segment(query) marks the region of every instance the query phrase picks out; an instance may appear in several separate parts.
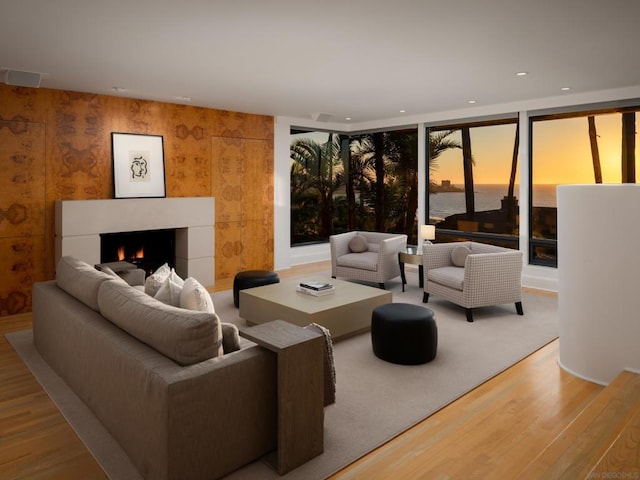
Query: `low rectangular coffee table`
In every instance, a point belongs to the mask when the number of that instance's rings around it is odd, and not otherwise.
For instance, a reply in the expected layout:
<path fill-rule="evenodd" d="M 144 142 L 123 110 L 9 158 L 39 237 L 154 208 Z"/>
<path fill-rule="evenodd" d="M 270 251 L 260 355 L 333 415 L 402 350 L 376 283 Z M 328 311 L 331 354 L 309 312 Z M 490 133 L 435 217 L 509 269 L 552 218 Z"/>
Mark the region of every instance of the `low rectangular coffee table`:
<path fill-rule="evenodd" d="M 239 315 L 250 325 L 260 324 L 280 319 L 299 326 L 305 326 L 311 323 L 316 323 L 329 329 L 333 340 L 339 340 L 369 330 L 371 323 L 371 314 L 374 308 L 380 305 L 392 302 L 392 292 L 351 282 L 319 276 L 284 280 L 279 283 L 239 291 Z M 296 291 L 296 287 L 301 282 L 319 281 L 333 284 L 335 289 L 334 293 L 317 297 Z"/>

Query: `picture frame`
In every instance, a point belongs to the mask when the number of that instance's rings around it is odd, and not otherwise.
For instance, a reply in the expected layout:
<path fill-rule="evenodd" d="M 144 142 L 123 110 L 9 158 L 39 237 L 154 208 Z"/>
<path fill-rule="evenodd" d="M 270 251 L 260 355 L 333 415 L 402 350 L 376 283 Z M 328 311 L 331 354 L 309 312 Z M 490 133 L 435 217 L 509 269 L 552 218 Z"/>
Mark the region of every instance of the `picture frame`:
<path fill-rule="evenodd" d="M 163 135 L 148 135 L 116 132 L 112 132 L 112 148 L 114 191 L 114 198 L 157 198 L 166 197 L 165 171 L 164 164 Z"/>

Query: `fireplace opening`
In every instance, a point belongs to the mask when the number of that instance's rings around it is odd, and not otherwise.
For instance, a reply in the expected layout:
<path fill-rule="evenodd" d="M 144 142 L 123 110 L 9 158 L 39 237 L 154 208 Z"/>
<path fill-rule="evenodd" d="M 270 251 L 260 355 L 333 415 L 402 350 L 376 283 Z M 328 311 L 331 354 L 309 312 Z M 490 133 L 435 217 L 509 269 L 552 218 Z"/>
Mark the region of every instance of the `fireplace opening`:
<path fill-rule="evenodd" d="M 175 268 L 175 229 L 163 229 L 161 230 L 154 230 L 127 232 L 109 233 L 100 234 L 101 252 L 101 263 L 124 261 L 131 263 L 145 270 L 147 277 L 156 271 L 159 267 L 166 263 L 171 267 Z"/>

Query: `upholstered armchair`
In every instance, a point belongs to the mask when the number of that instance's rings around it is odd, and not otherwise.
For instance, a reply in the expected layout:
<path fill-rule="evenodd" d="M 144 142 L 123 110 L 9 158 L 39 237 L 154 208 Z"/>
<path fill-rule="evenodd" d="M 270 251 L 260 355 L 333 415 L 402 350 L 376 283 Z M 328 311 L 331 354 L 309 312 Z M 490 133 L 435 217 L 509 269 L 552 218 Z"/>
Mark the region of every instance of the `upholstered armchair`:
<path fill-rule="evenodd" d="M 516 311 L 519 315 L 523 315 L 521 281 L 523 260 L 521 251 L 475 242 L 455 242 L 451 243 L 429 244 L 423 245 L 423 265 L 424 287 L 423 302 L 427 303 L 431 294 L 464 307 L 466 311 L 467 321 L 473 322 L 472 308 L 509 303 L 515 303 Z"/>
<path fill-rule="evenodd" d="M 384 282 L 399 276 L 400 272 L 398 257 L 398 252 L 406 250 L 407 235 L 390 233 L 358 231 L 353 231 L 330 236 L 332 278 L 342 277 L 376 283 L 384 290 Z"/>

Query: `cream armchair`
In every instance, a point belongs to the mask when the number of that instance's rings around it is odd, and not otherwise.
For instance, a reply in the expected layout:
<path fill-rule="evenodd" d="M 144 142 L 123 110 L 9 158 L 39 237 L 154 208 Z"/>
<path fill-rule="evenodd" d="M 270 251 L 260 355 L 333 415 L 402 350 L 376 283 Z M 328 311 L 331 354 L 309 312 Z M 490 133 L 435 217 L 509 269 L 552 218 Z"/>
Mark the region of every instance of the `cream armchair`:
<path fill-rule="evenodd" d="M 452 243 L 428 244 L 423 245 L 423 268 L 424 286 L 423 303 L 428 302 L 430 294 L 440 297 L 464 307 L 466 311 L 467 321 L 473 322 L 472 308 L 499 304 L 514 303 L 518 314 L 523 316 L 521 280 L 523 260 L 521 251 L 475 242 L 454 242 Z M 466 251 L 459 247 L 467 247 Z"/>
<path fill-rule="evenodd" d="M 384 282 L 399 276 L 400 272 L 398 257 L 398 252 L 406 250 L 407 240 L 407 235 L 403 234 L 359 231 L 354 231 L 330 236 L 330 242 L 332 273 L 332 278 L 343 277 L 352 279 L 378 283 L 379 287 L 384 289 Z"/>

